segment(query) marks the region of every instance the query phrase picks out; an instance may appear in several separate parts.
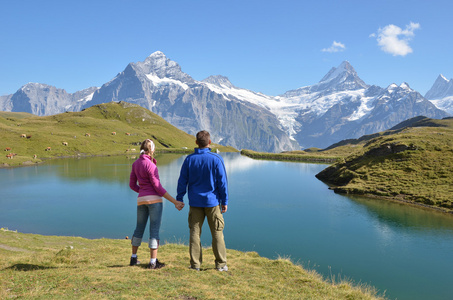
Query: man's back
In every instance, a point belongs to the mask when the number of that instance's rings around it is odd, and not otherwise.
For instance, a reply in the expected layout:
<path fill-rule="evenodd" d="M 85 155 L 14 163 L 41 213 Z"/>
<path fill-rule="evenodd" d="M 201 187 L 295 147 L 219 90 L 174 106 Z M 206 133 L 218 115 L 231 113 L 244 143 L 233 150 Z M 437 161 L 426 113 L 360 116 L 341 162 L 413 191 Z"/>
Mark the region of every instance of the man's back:
<path fill-rule="evenodd" d="M 221 156 L 211 152 L 209 148 L 196 148 L 194 153 L 188 156 L 185 160 L 182 167 L 178 183 L 177 200 L 181 202 L 186 192 L 186 186 L 188 190 L 189 205 L 196 207 L 212 207 L 220 204 L 223 205 L 228 205 L 228 193 L 226 172 L 223 160 Z"/>

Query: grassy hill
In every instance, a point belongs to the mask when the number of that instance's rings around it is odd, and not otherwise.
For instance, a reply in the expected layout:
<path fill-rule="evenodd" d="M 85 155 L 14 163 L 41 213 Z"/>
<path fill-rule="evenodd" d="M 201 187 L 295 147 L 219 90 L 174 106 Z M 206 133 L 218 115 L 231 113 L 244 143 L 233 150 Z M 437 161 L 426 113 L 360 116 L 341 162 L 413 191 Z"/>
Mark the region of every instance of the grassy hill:
<path fill-rule="evenodd" d="M 431 119 L 424 117 L 415 117 L 399 124 L 389 130 L 369 135 L 365 135 L 358 139 L 348 139 L 332 145 L 325 149 L 312 148 L 301 151 L 295 151 L 279 153 L 263 153 L 246 150 L 240 151 L 244 155 L 258 159 L 282 160 L 306 162 L 333 163 L 334 164 L 317 174 L 317 178 L 327 183 L 336 193 L 355 194 L 390 199 L 423 206 L 453 213 L 453 138 L 453 118 L 446 118 L 441 120 Z"/>
<path fill-rule="evenodd" d="M 338 147 L 346 148 L 350 147 L 351 154 L 317 174 L 317 178 L 331 185 L 335 192 L 341 193 L 371 195 L 426 206 L 453 213 L 453 118 L 437 120 L 419 117 L 407 121 L 391 130 L 354 140 L 345 141 L 326 149 L 330 151 Z"/>
<path fill-rule="evenodd" d="M 138 154 L 141 142 L 147 138 L 154 139 L 157 151 L 173 152 L 178 151 L 183 152 L 186 147 L 190 153 L 195 146 L 195 137 L 188 134 L 171 125 L 162 118 L 141 106 L 124 102 L 111 102 L 104 104 L 96 105 L 80 112 L 68 112 L 52 116 L 40 117 L 25 113 L 0 112 L 0 149 L 5 152 L 0 158 L 0 166 L 16 166 L 37 163 L 46 159 L 71 156 L 79 156 L 133 154 Z M 235 151 L 235 149 L 216 145 L 212 148 L 218 148 L 223 151 Z M 17 154 L 11 160 L 5 156 L 11 153 Z"/>
<path fill-rule="evenodd" d="M 99 239 L 91 240 L 78 237 L 60 237 L 18 233 L 1 229 L 0 234 L 0 299 L 18 298 L 27 299 L 193 299 L 378 299 L 373 288 L 364 286 L 357 287 L 341 280 L 337 282 L 327 281 L 314 271 L 307 271 L 285 259 L 270 260 L 259 256 L 256 252 L 243 252 L 227 249 L 229 272 L 219 272 L 214 269 L 214 256 L 211 249 L 204 249 L 205 269 L 199 272 L 189 270 L 189 255 L 188 246 L 177 244 L 166 244 L 160 247 L 159 257 L 167 266 L 159 270 L 149 270 L 145 268 L 149 257 L 149 251 L 145 242 L 139 250 L 138 255 L 143 264 L 139 266 L 129 267 L 130 240 Z"/>

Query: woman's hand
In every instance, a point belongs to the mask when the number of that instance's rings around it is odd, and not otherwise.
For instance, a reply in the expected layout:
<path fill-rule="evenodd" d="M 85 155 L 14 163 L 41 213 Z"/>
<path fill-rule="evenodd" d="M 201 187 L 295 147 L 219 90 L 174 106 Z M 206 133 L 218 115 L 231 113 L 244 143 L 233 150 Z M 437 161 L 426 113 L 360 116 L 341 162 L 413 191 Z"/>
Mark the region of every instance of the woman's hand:
<path fill-rule="evenodd" d="M 178 200 L 176 204 L 175 202 L 175 206 L 177 210 L 178 208 L 178 211 L 181 211 L 185 205 L 183 202 L 179 201 Z"/>

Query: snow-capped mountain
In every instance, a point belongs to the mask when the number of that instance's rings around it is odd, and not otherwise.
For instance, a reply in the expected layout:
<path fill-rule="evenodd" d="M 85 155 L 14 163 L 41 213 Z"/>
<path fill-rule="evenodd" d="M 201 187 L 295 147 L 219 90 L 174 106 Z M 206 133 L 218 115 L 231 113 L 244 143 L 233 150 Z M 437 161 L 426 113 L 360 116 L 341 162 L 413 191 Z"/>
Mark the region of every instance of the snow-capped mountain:
<path fill-rule="evenodd" d="M 337 92 L 352 91 L 364 89 L 368 87 L 358 76 L 356 72 L 349 62 L 343 61 L 338 68 L 333 68 L 316 84 L 296 89 L 285 93 L 282 97 L 302 100 L 307 98 L 303 96 L 309 95 L 309 98 L 319 98 L 325 95 L 333 94 Z"/>
<path fill-rule="evenodd" d="M 7 111 L 25 111 L 40 115 L 46 115 L 69 111 L 77 111 L 90 106 L 111 101 L 125 101 L 138 104 L 158 114 L 175 126 L 191 134 L 203 129 L 210 130 L 214 142 L 235 147 L 261 151 L 276 152 L 313 147 L 324 148 L 343 139 L 357 138 L 363 135 L 385 130 L 407 119 L 421 115 L 432 118 L 441 118 L 449 116 L 403 82 L 401 85 L 392 84 L 386 88 L 365 84 L 348 61 L 332 69 L 316 84 L 289 91 L 279 96 L 269 96 L 234 86 L 226 77 L 220 75 L 214 76 L 198 81 L 182 71 L 179 65 L 158 51 L 152 54 L 142 62 L 128 64 L 122 72 L 99 88 L 92 88 L 69 95 L 63 90 L 41 84 L 28 84 L 12 95 L 0 97 L 0 109 Z M 438 80 L 436 91 L 451 91 L 444 87 L 444 82 Z"/>
<path fill-rule="evenodd" d="M 447 80 L 441 73 L 438 77 L 429 91 L 425 94 L 425 98 L 429 100 L 437 107 L 453 115 L 453 79 Z"/>
<path fill-rule="evenodd" d="M 226 77 L 220 76 L 212 76 L 202 81 L 196 81 L 187 74 L 182 72 L 180 66 L 166 57 L 162 52 L 154 52 L 143 62 L 131 63 L 111 81 L 105 84 L 93 94 L 92 100 L 86 103 L 85 107 L 109 101 L 124 101 L 136 103 L 156 113 L 175 126 L 191 134 L 196 134 L 200 129 L 205 129 L 211 132 L 213 142 L 232 146 L 240 149 L 245 148 L 255 150 L 276 152 L 301 148 L 296 142 L 291 140 L 283 130 L 277 117 L 267 109 L 254 102 L 252 98 L 261 97 L 269 97 L 234 87 Z"/>
<path fill-rule="evenodd" d="M 346 60 L 337 68 L 333 68 L 323 77 L 319 83 L 287 92 L 277 99 L 282 103 L 292 104 L 292 116 L 296 115 L 288 132 L 304 148 L 315 147 L 324 148 L 343 139 L 357 138 L 365 134 L 370 134 L 388 129 L 402 121 L 412 117 L 422 115 L 434 118 L 442 118 L 449 115 L 438 109 L 431 103 L 425 99 L 417 92 L 411 89 L 406 82 L 398 86 L 394 83 L 385 89 L 377 86 L 369 86 L 360 79 L 352 66 Z"/>

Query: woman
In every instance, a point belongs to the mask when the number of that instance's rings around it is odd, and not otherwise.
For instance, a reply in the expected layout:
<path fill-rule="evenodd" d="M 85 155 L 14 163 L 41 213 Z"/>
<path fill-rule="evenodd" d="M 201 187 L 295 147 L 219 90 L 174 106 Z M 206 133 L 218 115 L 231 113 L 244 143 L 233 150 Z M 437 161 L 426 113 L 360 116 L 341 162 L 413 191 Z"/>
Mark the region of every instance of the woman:
<path fill-rule="evenodd" d="M 132 248 L 132 255 L 130 261 L 131 266 L 138 264 L 137 257 L 138 248 L 141 244 L 144 231 L 149 217 L 150 223 L 149 233 L 150 262 L 148 267 L 151 269 L 159 269 L 166 265 L 157 260 L 157 255 L 159 243 L 159 231 L 161 223 L 162 211 L 163 207 L 162 198 L 163 197 L 171 202 L 175 205 L 176 209 L 180 210 L 184 207 L 184 203 L 176 200 L 163 188 L 160 182 L 156 161 L 153 157 L 155 146 L 152 140 L 148 139 L 141 143 L 141 156 L 133 163 L 130 177 L 130 181 L 129 185 L 131 189 L 138 193 L 137 204 L 137 225 L 131 240 Z"/>

